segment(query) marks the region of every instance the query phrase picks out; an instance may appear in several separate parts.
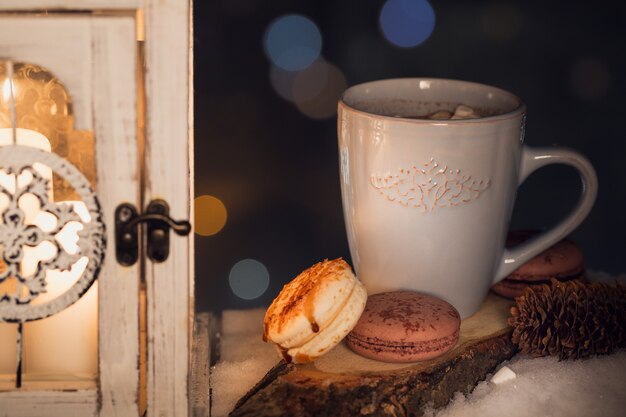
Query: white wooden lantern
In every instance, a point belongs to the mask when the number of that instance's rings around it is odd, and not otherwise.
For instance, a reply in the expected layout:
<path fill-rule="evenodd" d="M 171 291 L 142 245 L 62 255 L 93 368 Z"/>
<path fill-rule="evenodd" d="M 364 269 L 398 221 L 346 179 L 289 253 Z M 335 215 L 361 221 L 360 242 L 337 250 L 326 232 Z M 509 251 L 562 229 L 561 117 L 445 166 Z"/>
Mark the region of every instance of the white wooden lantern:
<path fill-rule="evenodd" d="M 192 218 L 193 172 L 192 162 L 191 0 L 0 0 L 0 416 L 188 416 L 189 412 L 191 330 L 193 326 L 193 247 L 186 219 Z"/>

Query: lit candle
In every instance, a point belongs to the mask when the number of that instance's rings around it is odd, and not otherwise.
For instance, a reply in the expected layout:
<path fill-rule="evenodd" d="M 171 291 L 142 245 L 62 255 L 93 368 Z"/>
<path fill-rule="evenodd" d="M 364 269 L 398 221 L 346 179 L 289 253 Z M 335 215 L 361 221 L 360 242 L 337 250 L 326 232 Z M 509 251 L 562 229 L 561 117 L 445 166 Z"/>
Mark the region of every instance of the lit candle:
<path fill-rule="evenodd" d="M 58 313 L 47 318 L 27 323 L 24 327 L 24 373 L 26 377 L 32 374 L 71 374 L 85 377 L 97 375 L 97 283 L 94 283 L 87 293 L 80 298 L 77 302 Z M 83 257 L 72 266 L 70 271 L 48 270 L 46 273 L 47 291 L 36 298 L 32 303 L 39 304 L 55 298 L 67 290 L 80 278 L 88 262 L 87 257 Z M 68 253 L 73 254 L 77 252 L 76 242 L 78 238 L 77 233 L 82 226 L 75 222 L 67 224 L 57 236 L 58 241 Z M 45 242 L 25 252 L 25 257 L 32 263 L 29 267 L 34 274 L 37 261 L 52 258 L 55 250 L 51 244 L 44 246 Z M 90 218 L 86 206 L 81 202 L 64 202 L 64 204 L 72 204 L 76 213 L 80 216 L 83 222 L 88 222 Z M 41 214 L 32 222 L 44 230 L 51 219 Z"/>
<path fill-rule="evenodd" d="M 14 377 L 17 367 L 17 324 L 11 323 L 0 323 L 0 374 L 6 375 L 10 378 Z M 36 132 L 19 128 L 15 130 L 16 142 L 20 145 L 32 146 L 49 152 L 51 149 L 50 144 L 46 137 Z M 0 185 L 12 192 L 16 189 L 16 179 L 14 175 L 8 175 L 4 171 L 0 171 Z M 28 197 L 22 206 L 25 212 L 26 221 L 32 220 L 37 210 L 37 203 Z M 13 129 L 9 128 L 0 129 L 0 146 L 5 146 L 13 143 Z M 0 295 L 12 292 L 15 288 L 15 282 L 9 277 L 0 287 Z M 39 164 L 37 169 L 43 177 L 51 181 L 52 177 L 51 169 Z M 3 211 L 8 203 L 6 196 L 0 193 L 0 212 Z M 3 95 L 5 99 L 10 95 L 9 90 L 8 78 L 3 85 Z M 1 267 L 5 267 L 4 262 Z"/>
<path fill-rule="evenodd" d="M 69 374 L 85 376 L 94 376 L 97 371 L 97 287 L 95 283 L 90 290 L 74 304 L 54 315 L 44 319 L 25 323 L 23 331 L 23 368 L 26 380 L 31 374 Z M 83 257 L 72 266 L 70 271 L 46 270 L 46 292 L 39 295 L 31 302 L 34 304 L 43 303 L 55 298 L 73 285 L 82 274 L 87 264 L 87 258 Z M 17 325 L 1 323 L 0 331 L 0 374 L 15 374 L 17 361 L 16 350 Z M 37 199 L 31 195 L 25 195 L 20 201 L 20 206 L 25 214 L 25 223 L 37 225 L 41 230 L 50 231 L 55 227 L 57 219 L 52 214 L 40 211 Z M 55 255 L 56 247 L 50 242 L 43 241 L 36 247 L 23 247 L 24 255 L 21 265 L 23 275 L 30 276 L 35 272 L 39 261 L 49 259 Z M 56 237 L 57 241 L 67 253 L 74 254 L 78 249 L 76 243 L 78 238 L 77 233 L 82 227 L 79 222 L 69 222 Z M 16 129 L 17 143 L 50 151 L 50 143 L 46 137 L 36 132 L 24 129 Z M 63 202 L 59 204 L 71 204 L 83 223 L 90 220 L 88 211 L 82 202 Z M 9 190 L 15 190 L 15 177 L 3 173 L 0 177 L 0 183 Z M 0 129 L 0 146 L 12 143 L 12 129 Z M 52 174 L 51 169 L 40 164 L 34 164 L 34 168 L 52 184 Z M 49 197 L 53 198 L 51 189 Z M 3 293 L 7 290 L 0 288 Z"/>

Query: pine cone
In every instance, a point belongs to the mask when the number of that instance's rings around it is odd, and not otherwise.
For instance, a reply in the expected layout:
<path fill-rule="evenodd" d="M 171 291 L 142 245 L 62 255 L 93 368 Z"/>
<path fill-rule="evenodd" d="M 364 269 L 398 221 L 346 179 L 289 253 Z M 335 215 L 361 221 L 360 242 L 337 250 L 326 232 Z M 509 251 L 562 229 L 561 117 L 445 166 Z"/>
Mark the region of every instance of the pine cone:
<path fill-rule="evenodd" d="M 560 360 L 585 358 L 595 354 L 607 354 L 626 346 L 626 286 L 619 284 L 613 286 L 602 283 L 585 283 L 578 281 L 561 282 L 553 279 L 550 285 L 544 284 L 540 286 L 527 288 L 521 296 L 516 298 L 517 306 L 511 308 L 512 317 L 508 319 L 508 324 L 514 327 L 512 339 L 519 347 L 522 353 L 529 353 L 535 356 L 558 356 Z"/>

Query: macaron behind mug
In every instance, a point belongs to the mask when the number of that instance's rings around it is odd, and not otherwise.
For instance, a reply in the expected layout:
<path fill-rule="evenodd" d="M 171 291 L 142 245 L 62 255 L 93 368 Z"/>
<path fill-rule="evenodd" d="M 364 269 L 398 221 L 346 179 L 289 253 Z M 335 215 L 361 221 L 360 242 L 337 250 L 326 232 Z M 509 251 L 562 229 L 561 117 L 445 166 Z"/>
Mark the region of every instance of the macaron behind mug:
<path fill-rule="evenodd" d="M 493 292 L 504 297 L 512 299 L 521 295 L 527 287 L 531 287 L 549 283 L 553 279 L 564 282 L 576 279 L 585 279 L 586 275 L 582 251 L 575 243 L 568 239 L 563 239 L 525 263 L 491 288 Z M 519 244 L 537 234 L 537 231 L 515 231 L 510 233 L 507 239 L 507 246 Z"/>

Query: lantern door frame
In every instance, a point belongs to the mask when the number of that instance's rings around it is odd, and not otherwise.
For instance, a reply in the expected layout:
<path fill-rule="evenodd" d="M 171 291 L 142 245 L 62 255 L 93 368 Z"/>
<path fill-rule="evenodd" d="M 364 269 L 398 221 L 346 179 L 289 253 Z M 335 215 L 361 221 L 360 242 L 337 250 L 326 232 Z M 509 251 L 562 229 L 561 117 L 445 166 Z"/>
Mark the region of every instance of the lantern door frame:
<path fill-rule="evenodd" d="M 17 15 L 3 14 L 0 20 L 0 54 L 12 60 L 37 64 L 43 66 L 69 85 L 68 89 L 75 101 L 80 128 L 94 131 L 96 138 L 95 144 L 97 179 L 97 194 L 101 202 L 104 221 L 107 226 L 107 242 L 113 242 L 113 214 L 117 200 L 140 202 L 138 174 L 136 93 L 137 89 L 135 74 L 136 54 L 132 41 L 135 36 L 135 23 L 133 17 L 123 16 L 110 18 L 81 15 L 76 16 L 57 14 L 44 17 L 29 13 L 21 13 Z M 56 379 L 48 380 L 24 381 L 23 389 L 0 392 L 0 405 L 11 415 L 48 415 L 59 415 L 70 412 L 81 415 L 96 415 L 99 409 L 102 415 L 115 410 L 120 403 L 129 403 L 125 410 L 131 411 L 130 404 L 137 395 L 138 367 L 139 350 L 138 319 L 139 267 L 122 268 L 112 261 L 115 257 L 114 248 L 109 244 L 99 279 L 98 322 L 98 373 L 96 381 L 82 380 L 68 376 L 65 382 Z M 123 178 L 130 179 L 129 186 L 120 186 Z M 119 369 L 125 369 L 126 376 L 120 374 Z"/>
<path fill-rule="evenodd" d="M 108 244 L 104 267 L 99 279 L 99 371 L 97 384 L 86 383 L 84 389 L 43 384 L 29 389 L 0 391 L 0 410 L 12 416 L 42 415 L 137 416 L 140 410 L 139 385 L 144 383 L 148 416 L 166 415 L 185 416 L 189 414 L 190 349 L 194 315 L 193 294 L 193 240 L 191 236 L 171 238 L 169 258 L 164 262 L 123 267 L 115 261 L 114 213 L 116 205 L 126 202 L 143 209 L 142 203 L 158 198 L 169 202 L 172 218 L 189 219 L 193 216 L 193 134 L 191 0 L 24 0 L 20 1 L 0 0 L 0 19 L 9 23 L 0 27 L 0 56 L 45 66 L 65 83 L 71 95 L 84 97 L 84 104 L 76 107 L 77 118 L 92 127 L 96 139 L 97 193 L 102 204 Z M 139 283 L 142 270 L 146 285 L 147 339 L 146 382 L 139 379 Z M 70 26 L 84 26 L 79 33 L 67 27 L 46 35 L 42 33 L 41 24 L 49 19 L 66 19 Z M 70 70 L 64 59 L 84 52 L 87 62 L 79 60 Z M 86 36 L 90 39 L 86 51 L 78 50 L 75 41 Z M 31 18 L 37 23 L 30 31 L 22 25 L 12 26 L 13 22 L 22 22 Z M 76 78 L 67 83 L 66 71 L 74 72 Z M 140 44 L 136 42 L 137 33 L 146 38 Z M 143 49 L 138 68 L 138 45 Z M 140 147 L 138 137 L 144 136 Z"/>

